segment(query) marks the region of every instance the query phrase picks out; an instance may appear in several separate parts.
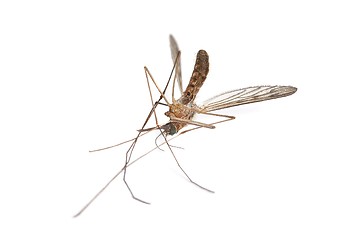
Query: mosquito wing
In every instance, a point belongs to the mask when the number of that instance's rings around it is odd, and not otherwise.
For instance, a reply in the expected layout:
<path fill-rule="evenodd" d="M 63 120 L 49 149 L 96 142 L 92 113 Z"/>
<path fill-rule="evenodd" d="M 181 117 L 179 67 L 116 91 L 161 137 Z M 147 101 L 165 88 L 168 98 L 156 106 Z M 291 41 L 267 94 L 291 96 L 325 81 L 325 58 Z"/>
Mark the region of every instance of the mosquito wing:
<path fill-rule="evenodd" d="M 249 87 L 231 91 L 228 91 L 213 97 L 207 100 L 203 103 L 201 107 L 203 111 L 208 112 L 240 105 L 269 100 L 277 98 L 289 96 L 297 91 L 297 88 L 290 86 L 256 86 L 254 87 Z"/>
<path fill-rule="evenodd" d="M 176 59 L 179 52 L 179 48 L 177 43 L 173 36 L 171 34 L 169 37 L 170 42 L 170 46 L 172 59 L 174 64 L 176 63 Z M 176 71 L 175 76 L 177 79 L 178 86 L 180 91 L 181 96 L 183 92 L 182 78 L 181 67 L 181 60 L 179 56 L 179 58 L 176 67 Z"/>

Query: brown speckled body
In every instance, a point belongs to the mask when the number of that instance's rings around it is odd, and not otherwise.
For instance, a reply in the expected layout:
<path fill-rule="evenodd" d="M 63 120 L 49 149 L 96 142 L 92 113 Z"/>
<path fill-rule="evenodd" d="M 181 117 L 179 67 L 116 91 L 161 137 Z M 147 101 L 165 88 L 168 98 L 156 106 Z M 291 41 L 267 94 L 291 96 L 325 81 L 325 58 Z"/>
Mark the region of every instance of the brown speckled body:
<path fill-rule="evenodd" d="M 188 124 L 185 120 L 192 120 L 193 117 L 196 112 L 197 106 L 193 103 L 196 96 L 198 92 L 202 86 L 206 78 L 209 71 L 209 56 L 205 50 L 201 50 L 197 53 L 195 66 L 190 80 L 188 86 L 179 99 L 169 106 L 169 110 L 164 114 L 170 118 L 170 122 L 163 127 L 167 135 L 168 134 L 173 135 Z M 184 121 L 175 120 L 177 119 L 175 118 L 184 120 Z"/>
<path fill-rule="evenodd" d="M 192 102 L 195 98 L 198 92 L 202 86 L 206 78 L 209 71 L 209 57 L 206 51 L 205 50 L 201 50 L 197 53 L 196 60 L 196 61 L 192 75 L 188 85 L 186 89 L 183 93 L 181 97 L 177 100 L 178 102 L 184 104 L 182 105 L 186 105 Z"/>
<path fill-rule="evenodd" d="M 187 125 L 187 123 L 185 122 L 180 122 L 172 119 L 176 118 L 184 120 L 191 120 L 193 117 L 195 113 L 192 108 L 186 106 L 180 103 L 175 103 L 170 105 L 169 110 L 164 114 L 170 118 L 169 127 L 170 130 L 166 131 L 168 134 L 172 135 L 176 133 L 181 129 Z"/>

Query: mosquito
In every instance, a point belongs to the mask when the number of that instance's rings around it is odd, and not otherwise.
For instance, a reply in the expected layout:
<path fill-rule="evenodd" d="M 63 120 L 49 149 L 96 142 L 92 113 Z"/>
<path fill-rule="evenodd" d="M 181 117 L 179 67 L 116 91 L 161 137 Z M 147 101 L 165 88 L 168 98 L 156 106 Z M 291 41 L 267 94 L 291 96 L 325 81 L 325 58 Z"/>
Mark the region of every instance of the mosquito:
<path fill-rule="evenodd" d="M 294 94 L 298 88 L 290 86 L 266 85 L 242 88 L 235 90 L 223 92 L 205 101 L 200 105 L 195 103 L 196 96 L 206 80 L 209 70 L 209 58 L 208 53 L 204 50 L 199 50 L 197 54 L 193 72 L 189 82 L 185 90 L 183 90 L 181 68 L 181 53 L 174 37 L 170 34 L 170 44 L 171 54 L 174 65 L 167 83 L 163 91 L 159 87 L 148 69 L 144 66 L 152 107 L 142 127 L 135 138 L 113 146 L 92 151 L 98 151 L 114 147 L 128 142 L 132 142 L 126 154 L 124 166 L 91 200 L 81 211 L 73 217 L 79 216 L 108 186 L 117 176 L 123 173 L 123 180 L 131 195 L 134 199 L 143 203 L 150 204 L 147 202 L 135 197 L 129 185 L 126 180 L 126 169 L 140 159 L 151 152 L 163 145 L 167 145 L 178 166 L 190 182 L 199 187 L 209 192 L 214 192 L 197 183 L 191 179 L 181 166 L 175 155 L 169 142 L 180 135 L 199 128 L 205 128 L 214 129 L 217 124 L 235 119 L 235 117 L 227 115 L 215 113 L 215 111 L 240 105 L 269 100 L 288 96 Z M 132 154 L 138 140 L 142 136 L 153 130 L 160 130 L 160 136 L 164 137 L 164 142 L 132 161 L 131 160 Z M 169 122 L 165 124 L 158 124 L 156 109 L 160 105 L 166 105 L 170 109 L 164 114 L 169 118 Z M 194 117 L 200 114 L 213 116 L 222 118 L 224 119 L 211 123 L 207 123 L 195 121 Z M 149 77 L 160 94 L 158 101 L 153 101 Z M 172 76 L 174 75 L 172 90 L 171 102 L 166 98 L 165 94 Z M 144 128 L 153 114 L 157 126 L 150 128 Z M 176 101 L 174 96 L 176 81 L 181 95 Z M 181 130 L 189 125 L 193 126 L 191 129 Z M 161 103 L 162 99 L 166 103 Z M 175 135 L 176 136 L 169 139 L 168 138 Z"/>

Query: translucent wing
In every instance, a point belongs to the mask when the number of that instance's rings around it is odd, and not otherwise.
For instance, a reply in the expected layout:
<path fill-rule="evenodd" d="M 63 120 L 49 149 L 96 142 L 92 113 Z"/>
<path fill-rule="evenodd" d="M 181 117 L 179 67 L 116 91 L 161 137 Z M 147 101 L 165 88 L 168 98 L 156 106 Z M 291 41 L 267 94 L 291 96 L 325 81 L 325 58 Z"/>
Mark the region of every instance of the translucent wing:
<path fill-rule="evenodd" d="M 173 36 L 171 34 L 169 37 L 170 42 L 171 54 L 174 65 L 176 60 L 176 59 L 179 52 L 179 48 L 177 43 Z M 178 85 L 181 95 L 183 92 L 182 78 L 181 69 L 181 60 L 179 57 L 176 67 L 175 76 L 177 80 Z"/>
<path fill-rule="evenodd" d="M 249 87 L 231 91 L 228 91 L 213 97 L 207 100 L 202 104 L 201 109 L 206 112 L 209 112 L 225 108 L 227 108 L 239 105 L 269 100 L 282 97 L 288 96 L 296 92 L 297 88 L 290 86 L 256 86 L 254 87 Z"/>

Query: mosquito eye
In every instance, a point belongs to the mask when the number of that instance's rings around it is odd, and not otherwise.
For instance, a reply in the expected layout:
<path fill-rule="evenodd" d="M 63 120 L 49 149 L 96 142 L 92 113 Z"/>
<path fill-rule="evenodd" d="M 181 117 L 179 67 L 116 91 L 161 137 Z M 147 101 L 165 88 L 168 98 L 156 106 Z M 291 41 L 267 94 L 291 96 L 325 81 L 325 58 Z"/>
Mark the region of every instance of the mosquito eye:
<path fill-rule="evenodd" d="M 188 90 L 188 92 L 186 92 L 186 96 L 189 97 L 191 96 L 191 94 Z"/>
<path fill-rule="evenodd" d="M 171 136 L 177 133 L 177 131 L 176 127 L 172 124 L 170 124 L 170 132 L 169 133 Z"/>

